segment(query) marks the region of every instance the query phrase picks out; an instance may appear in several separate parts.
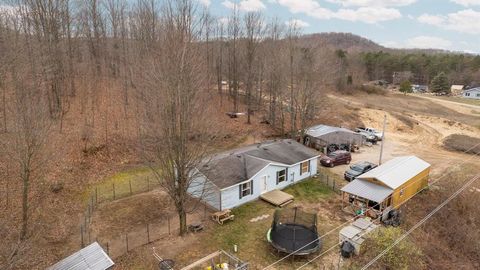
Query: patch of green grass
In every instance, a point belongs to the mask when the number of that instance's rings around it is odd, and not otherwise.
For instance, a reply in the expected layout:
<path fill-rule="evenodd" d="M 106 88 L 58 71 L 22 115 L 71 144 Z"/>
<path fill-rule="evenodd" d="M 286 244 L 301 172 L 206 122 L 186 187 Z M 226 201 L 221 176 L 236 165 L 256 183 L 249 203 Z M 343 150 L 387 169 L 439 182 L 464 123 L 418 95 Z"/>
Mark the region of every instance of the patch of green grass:
<path fill-rule="evenodd" d="M 333 190 L 329 187 L 316 178 L 310 178 L 294 185 L 288 187 L 284 189 L 284 191 L 294 196 L 296 201 L 316 202 L 319 199 L 324 199 L 328 198 L 334 194 Z"/>
<path fill-rule="evenodd" d="M 235 216 L 235 220 L 227 222 L 223 225 L 215 225 L 216 227 L 206 239 L 209 239 L 204 244 L 206 249 L 212 246 L 228 251 L 232 251 L 234 245 L 238 246 L 238 256 L 241 258 L 248 258 L 257 261 L 270 262 L 276 259 L 270 252 L 270 246 L 266 239 L 266 234 L 271 225 L 274 209 L 274 207 L 262 201 L 256 200 L 233 209 L 232 212 Z M 250 222 L 251 219 L 267 214 L 270 217 L 254 222 Z"/>
<path fill-rule="evenodd" d="M 130 195 L 148 191 L 159 185 L 150 168 L 144 167 L 140 167 L 138 168 L 132 169 L 117 173 L 107 178 L 100 183 L 92 187 L 86 192 L 85 196 L 88 200 L 92 196 L 96 196 L 97 202 L 108 201 L 125 197 Z"/>

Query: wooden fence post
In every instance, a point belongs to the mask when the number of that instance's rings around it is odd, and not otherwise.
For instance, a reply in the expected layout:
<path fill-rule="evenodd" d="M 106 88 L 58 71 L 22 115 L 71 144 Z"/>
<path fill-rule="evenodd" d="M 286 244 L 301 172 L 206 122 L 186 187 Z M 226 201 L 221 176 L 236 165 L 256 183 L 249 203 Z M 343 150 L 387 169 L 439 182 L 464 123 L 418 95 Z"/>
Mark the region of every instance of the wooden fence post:
<path fill-rule="evenodd" d="M 147 191 L 150 191 L 150 183 L 149 179 L 151 178 L 147 177 Z"/>
<path fill-rule="evenodd" d="M 81 248 L 85 247 L 84 246 L 84 241 L 83 230 L 83 226 L 81 223 L 80 227 L 81 239 Z"/>
<path fill-rule="evenodd" d="M 106 243 L 107 254 L 110 255 L 109 252 L 109 242 Z"/>
<path fill-rule="evenodd" d="M 116 183 L 112 182 L 112 186 L 113 196 L 113 200 L 115 200 L 115 184 Z"/>
<path fill-rule="evenodd" d="M 334 178 L 333 181 L 333 190 L 335 191 L 336 182 Z"/>
<path fill-rule="evenodd" d="M 167 220 L 168 218 L 168 234 L 170 235 L 171 234 L 170 231 L 170 216 L 168 216 Z"/>
<path fill-rule="evenodd" d="M 128 238 L 128 234 L 129 233 L 125 234 L 126 244 L 126 249 L 128 253 L 129 251 Z"/>
<path fill-rule="evenodd" d="M 132 195 L 132 190 L 131 179 L 129 179 L 129 183 L 130 195 Z"/>
<path fill-rule="evenodd" d="M 95 202 L 97 205 L 98 201 L 98 187 L 95 187 Z"/>
<path fill-rule="evenodd" d="M 147 230 L 147 243 L 150 243 L 150 235 L 149 228 L 149 224 L 148 222 L 146 226 Z"/>

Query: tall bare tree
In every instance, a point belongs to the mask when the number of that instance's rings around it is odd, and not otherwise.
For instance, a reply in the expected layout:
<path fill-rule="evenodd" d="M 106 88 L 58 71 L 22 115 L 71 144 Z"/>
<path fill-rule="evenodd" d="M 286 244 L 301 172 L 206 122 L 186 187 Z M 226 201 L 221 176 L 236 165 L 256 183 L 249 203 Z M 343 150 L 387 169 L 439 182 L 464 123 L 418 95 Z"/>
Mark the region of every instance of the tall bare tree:
<path fill-rule="evenodd" d="M 244 20 L 245 26 L 244 25 L 245 33 L 245 51 L 246 73 L 245 83 L 247 110 L 247 123 L 250 124 L 251 122 L 252 104 L 252 93 L 254 84 L 255 76 L 255 63 L 256 57 L 258 53 L 258 49 L 259 45 L 262 40 L 263 36 L 263 28 L 264 30 L 263 20 L 260 13 L 256 12 L 249 12 L 245 14 Z"/>
<path fill-rule="evenodd" d="M 237 5 L 235 4 L 233 11 L 228 21 L 228 40 L 227 44 L 228 48 L 228 83 L 229 93 L 233 99 L 233 112 L 238 112 L 239 106 L 239 90 L 240 84 L 239 79 L 240 67 L 239 69 L 240 62 L 238 58 L 239 48 L 239 41 L 241 38 L 243 33 L 242 32 L 241 22 Z"/>
<path fill-rule="evenodd" d="M 181 236 L 187 232 L 186 214 L 189 210 L 187 206 L 188 190 L 196 176 L 196 167 L 204 159 L 209 140 L 209 126 L 207 121 L 206 104 L 207 84 L 204 58 L 196 43 L 200 39 L 201 28 L 204 24 L 200 22 L 195 2 L 191 0 L 168 0 L 163 8 L 162 19 L 163 30 L 158 48 L 152 51 L 152 59 L 146 63 L 145 91 L 147 96 L 145 110 L 144 140 L 147 157 L 151 160 L 149 164 L 161 185 L 166 191 L 172 200 L 178 213 Z"/>

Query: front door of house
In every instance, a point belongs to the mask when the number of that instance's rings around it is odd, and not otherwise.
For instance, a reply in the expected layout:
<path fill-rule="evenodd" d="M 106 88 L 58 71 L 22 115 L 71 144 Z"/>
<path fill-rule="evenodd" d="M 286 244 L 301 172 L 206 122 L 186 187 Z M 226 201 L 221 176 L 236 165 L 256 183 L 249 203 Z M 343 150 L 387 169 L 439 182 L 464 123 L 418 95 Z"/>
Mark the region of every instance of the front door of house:
<path fill-rule="evenodd" d="M 268 191 L 268 189 L 267 176 L 262 176 L 261 181 L 262 188 L 262 192 L 260 193 L 264 193 Z"/>

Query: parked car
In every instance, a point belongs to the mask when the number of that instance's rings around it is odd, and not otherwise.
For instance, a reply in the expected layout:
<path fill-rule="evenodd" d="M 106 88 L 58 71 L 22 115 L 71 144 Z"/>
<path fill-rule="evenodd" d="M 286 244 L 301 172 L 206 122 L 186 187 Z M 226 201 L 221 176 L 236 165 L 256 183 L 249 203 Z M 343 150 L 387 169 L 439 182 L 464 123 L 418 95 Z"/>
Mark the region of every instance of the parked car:
<path fill-rule="evenodd" d="M 378 166 L 376 164 L 369 162 L 365 161 L 363 162 L 359 162 L 352 165 L 345 171 L 344 175 L 344 179 L 350 182 L 351 181 L 362 174 Z"/>
<path fill-rule="evenodd" d="M 376 137 L 376 140 L 382 140 L 383 134 L 384 133 L 376 130 L 377 129 L 366 127 L 358 127 L 356 130 L 356 132 L 358 132 L 362 134 L 371 135 Z"/>
<path fill-rule="evenodd" d="M 329 167 L 333 167 L 337 165 L 344 164 L 349 164 L 351 161 L 351 153 L 347 151 L 342 150 L 339 150 L 332 152 L 327 155 L 323 156 L 320 160 L 320 163 L 324 166 Z"/>

